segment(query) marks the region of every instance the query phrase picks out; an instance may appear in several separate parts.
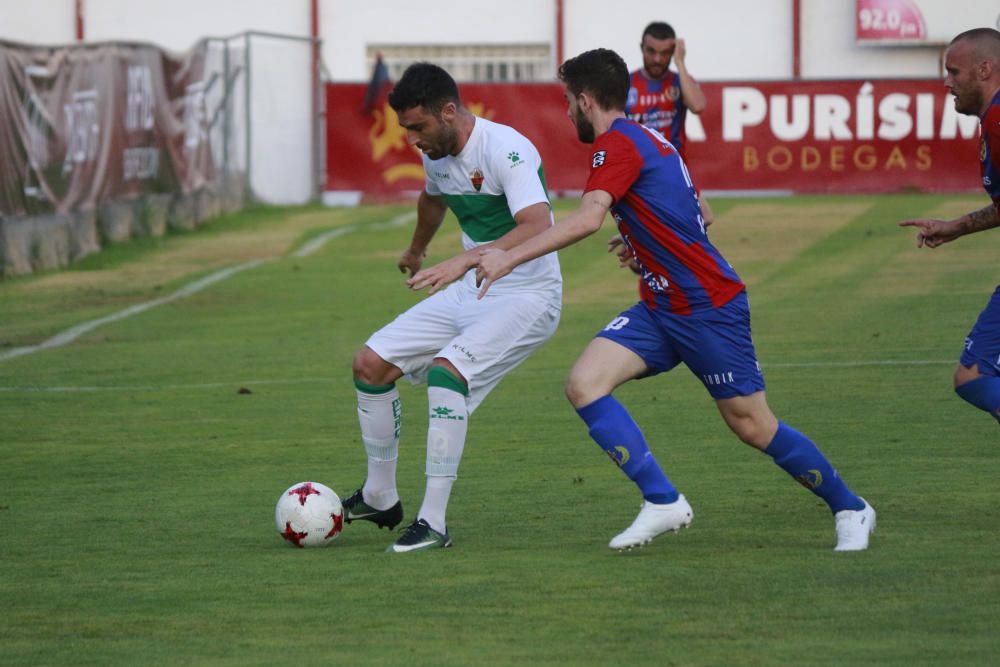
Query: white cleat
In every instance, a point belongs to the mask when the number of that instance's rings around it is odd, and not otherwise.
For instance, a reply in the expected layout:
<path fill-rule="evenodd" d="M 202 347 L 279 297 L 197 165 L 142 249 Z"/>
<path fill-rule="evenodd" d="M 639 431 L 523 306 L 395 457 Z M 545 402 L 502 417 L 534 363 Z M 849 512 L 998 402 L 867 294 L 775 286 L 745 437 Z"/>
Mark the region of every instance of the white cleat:
<path fill-rule="evenodd" d="M 693 518 L 693 510 L 683 495 L 680 495 L 677 501 L 667 504 L 656 504 L 646 501 L 642 505 L 638 515 L 631 525 L 623 532 L 613 538 L 609 543 L 609 547 L 620 551 L 640 547 L 648 543 L 654 538 L 666 532 L 674 532 L 690 524 Z"/>
<path fill-rule="evenodd" d="M 876 525 L 876 511 L 862 498 L 865 504 L 861 510 L 843 510 L 835 514 L 837 541 L 834 551 L 860 551 L 868 548 L 870 534 L 874 532 Z"/>

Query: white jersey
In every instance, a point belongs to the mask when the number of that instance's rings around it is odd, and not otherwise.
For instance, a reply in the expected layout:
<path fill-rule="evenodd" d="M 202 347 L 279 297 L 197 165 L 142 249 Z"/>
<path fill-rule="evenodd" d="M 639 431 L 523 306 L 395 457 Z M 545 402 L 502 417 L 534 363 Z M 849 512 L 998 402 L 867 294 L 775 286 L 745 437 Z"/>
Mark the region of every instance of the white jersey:
<path fill-rule="evenodd" d="M 423 156 L 426 179 L 425 190 L 429 195 L 443 197 L 456 216 L 462 229 L 463 246 L 466 250 L 496 240 L 515 227 L 514 215 L 528 206 L 539 203 L 549 203 L 540 155 L 530 141 L 511 127 L 477 117 L 472 132 L 462 151 L 456 156 L 446 156 L 435 161 Z M 488 295 L 527 290 L 549 292 L 559 299 L 562 282 L 557 255 L 553 252 L 518 266 L 509 274 L 492 285 Z M 476 291 L 474 270 L 466 273 L 462 281 L 468 288 Z"/>

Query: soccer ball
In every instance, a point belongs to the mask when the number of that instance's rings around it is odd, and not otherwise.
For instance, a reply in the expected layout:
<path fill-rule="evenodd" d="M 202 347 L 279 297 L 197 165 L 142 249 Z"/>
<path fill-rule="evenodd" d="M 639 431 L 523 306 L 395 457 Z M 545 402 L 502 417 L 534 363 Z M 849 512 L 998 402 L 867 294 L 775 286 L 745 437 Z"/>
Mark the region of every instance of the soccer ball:
<path fill-rule="evenodd" d="M 328 546 L 339 534 L 343 525 L 343 511 L 342 504 L 337 494 L 327 486 L 316 482 L 299 482 L 288 489 L 279 497 L 275 511 L 276 529 L 283 538 L 299 548 Z"/>

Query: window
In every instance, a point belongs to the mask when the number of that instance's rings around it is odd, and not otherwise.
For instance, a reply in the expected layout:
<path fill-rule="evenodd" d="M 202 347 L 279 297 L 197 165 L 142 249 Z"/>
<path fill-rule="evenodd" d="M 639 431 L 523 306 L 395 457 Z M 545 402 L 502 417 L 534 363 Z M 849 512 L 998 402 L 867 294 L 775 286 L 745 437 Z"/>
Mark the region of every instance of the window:
<path fill-rule="evenodd" d="M 367 48 L 368 72 L 374 65 L 376 54 L 381 53 L 392 80 L 398 80 L 407 66 L 418 61 L 432 62 L 446 69 L 457 81 L 482 82 L 515 82 L 550 81 L 555 78 L 549 44 L 517 44 L 513 45 L 371 45 Z"/>

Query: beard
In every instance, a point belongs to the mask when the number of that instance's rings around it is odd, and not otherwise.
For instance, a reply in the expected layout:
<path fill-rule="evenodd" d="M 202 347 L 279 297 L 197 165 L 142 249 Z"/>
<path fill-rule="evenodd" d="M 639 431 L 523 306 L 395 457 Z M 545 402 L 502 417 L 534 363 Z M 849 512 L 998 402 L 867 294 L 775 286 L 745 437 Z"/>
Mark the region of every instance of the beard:
<path fill-rule="evenodd" d="M 983 105 L 982 95 L 978 94 L 978 91 L 971 91 L 959 94 L 953 90 L 952 92 L 955 97 L 954 105 L 957 112 L 964 115 L 979 115 Z"/>
<path fill-rule="evenodd" d="M 457 131 L 453 128 L 442 124 L 439 131 L 433 139 L 425 143 L 422 148 L 427 157 L 432 160 L 437 160 L 449 155 L 453 154 L 457 145 Z"/>
<path fill-rule="evenodd" d="M 665 65 L 654 65 L 644 64 L 644 68 L 651 78 L 660 79 L 665 76 L 669 68 L 669 62 Z"/>
<path fill-rule="evenodd" d="M 595 132 L 593 124 L 577 109 L 573 117 L 573 122 L 577 131 L 578 139 L 585 144 L 592 144 L 595 140 Z"/>

